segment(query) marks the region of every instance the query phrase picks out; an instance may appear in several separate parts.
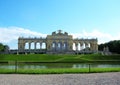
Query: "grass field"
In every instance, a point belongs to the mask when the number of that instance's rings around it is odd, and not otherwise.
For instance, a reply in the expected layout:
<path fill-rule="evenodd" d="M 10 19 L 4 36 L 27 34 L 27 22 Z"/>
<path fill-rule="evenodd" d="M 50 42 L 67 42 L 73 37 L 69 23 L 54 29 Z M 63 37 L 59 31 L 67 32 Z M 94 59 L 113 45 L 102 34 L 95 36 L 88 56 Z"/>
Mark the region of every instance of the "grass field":
<path fill-rule="evenodd" d="M 32 62 L 99 62 L 103 61 L 107 62 L 105 61 L 112 61 L 112 62 L 116 61 L 114 62 L 118 61 L 119 63 L 120 59 L 120 55 L 107 55 L 93 54 L 89 54 L 83 55 L 85 54 L 79 55 L 75 55 L 61 54 L 56 55 L 58 54 L 51 55 L 53 54 L 26 54 L 28 55 L 22 54 L 18 55 L 14 54 L 0 54 L 0 59 L 1 63 L 3 61 L 17 61 Z"/>
<path fill-rule="evenodd" d="M 71 73 L 94 73 L 109 72 L 120 72 L 120 68 L 92 68 L 89 72 L 89 69 L 87 68 L 76 69 L 74 68 L 66 68 L 62 69 L 64 68 L 60 69 L 62 68 L 57 69 L 53 68 L 55 69 L 18 69 L 15 73 L 15 70 L 13 69 L 0 69 L 0 73 L 2 74 L 3 73 L 13 74 L 11 73 L 25 74 L 63 74 L 68 73 L 66 74 Z"/>

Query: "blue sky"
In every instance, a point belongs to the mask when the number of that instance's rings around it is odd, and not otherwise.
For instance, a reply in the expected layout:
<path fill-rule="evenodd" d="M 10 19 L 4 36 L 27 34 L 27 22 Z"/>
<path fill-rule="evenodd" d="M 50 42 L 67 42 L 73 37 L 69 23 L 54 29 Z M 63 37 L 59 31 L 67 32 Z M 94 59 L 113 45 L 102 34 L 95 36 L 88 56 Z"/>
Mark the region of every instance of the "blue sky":
<path fill-rule="evenodd" d="M 74 35 L 75 39 L 77 37 L 94 38 L 98 38 L 98 43 L 102 43 L 107 42 L 111 40 L 120 39 L 120 31 L 119 33 L 120 25 L 120 0 L 0 0 L 0 42 L 7 44 L 12 48 L 17 48 L 17 39 L 20 35 L 25 37 L 30 36 L 37 36 L 37 37 L 41 36 L 45 37 L 45 35 L 50 34 L 54 31 L 60 29 Z"/>

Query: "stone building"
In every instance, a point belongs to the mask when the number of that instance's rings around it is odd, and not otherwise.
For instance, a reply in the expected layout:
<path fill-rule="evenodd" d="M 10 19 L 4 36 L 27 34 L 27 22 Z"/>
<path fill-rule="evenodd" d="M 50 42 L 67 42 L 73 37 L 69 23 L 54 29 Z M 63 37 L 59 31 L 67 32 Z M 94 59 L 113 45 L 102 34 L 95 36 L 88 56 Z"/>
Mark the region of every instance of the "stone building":
<path fill-rule="evenodd" d="M 29 38 L 19 37 L 18 40 L 18 52 L 21 53 L 72 53 L 70 54 L 79 53 L 93 53 L 98 51 L 98 48 L 97 39 L 73 39 L 73 36 L 72 35 L 68 35 L 68 33 L 66 32 L 63 33 L 61 30 L 58 30 L 58 32 L 52 32 L 52 35 L 47 35 L 47 37 L 45 38 L 39 37 L 41 38 Z"/>

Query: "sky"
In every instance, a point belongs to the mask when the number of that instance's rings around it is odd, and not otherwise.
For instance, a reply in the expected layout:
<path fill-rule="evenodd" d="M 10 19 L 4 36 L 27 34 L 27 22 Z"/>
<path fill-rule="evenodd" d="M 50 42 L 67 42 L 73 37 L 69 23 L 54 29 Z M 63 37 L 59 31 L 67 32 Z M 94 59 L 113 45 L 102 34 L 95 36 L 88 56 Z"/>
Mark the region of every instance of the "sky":
<path fill-rule="evenodd" d="M 47 34 L 51 34 L 54 31 L 56 31 L 60 29 L 74 36 L 72 37 L 74 38 L 97 38 L 98 40 L 98 44 L 104 43 L 113 40 L 119 40 L 120 38 L 120 30 L 119 32 L 120 26 L 120 0 L 0 0 L 0 43 L 7 44 L 12 49 L 17 49 L 18 37 L 46 37 Z"/>

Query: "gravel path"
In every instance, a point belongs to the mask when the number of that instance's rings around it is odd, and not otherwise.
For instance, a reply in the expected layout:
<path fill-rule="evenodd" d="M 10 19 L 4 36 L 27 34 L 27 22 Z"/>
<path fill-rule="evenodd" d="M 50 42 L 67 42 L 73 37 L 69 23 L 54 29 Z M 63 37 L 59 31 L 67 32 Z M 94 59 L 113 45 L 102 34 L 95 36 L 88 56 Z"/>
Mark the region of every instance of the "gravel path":
<path fill-rule="evenodd" d="M 41 75 L 32 75 L 16 74 L 0 74 L 0 85 L 120 85 L 120 72 L 115 72 L 113 73 L 100 73 L 84 74 L 57 74 Z"/>

